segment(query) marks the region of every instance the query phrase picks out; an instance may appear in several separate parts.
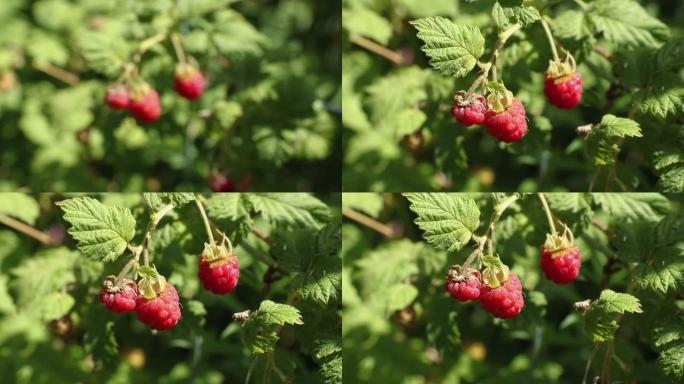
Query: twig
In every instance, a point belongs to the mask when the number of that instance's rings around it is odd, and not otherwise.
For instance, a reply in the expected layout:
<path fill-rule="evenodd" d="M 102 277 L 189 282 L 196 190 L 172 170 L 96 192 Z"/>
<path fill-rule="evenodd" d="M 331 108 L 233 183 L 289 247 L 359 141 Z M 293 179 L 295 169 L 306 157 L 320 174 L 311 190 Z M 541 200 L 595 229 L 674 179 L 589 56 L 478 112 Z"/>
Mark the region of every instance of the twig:
<path fill-rule="evenodd" d="M 80 78 L 76 75 L 70 72 L 46 62 L 35 62 L 34 60 L 33 65 L 34 68 L 51 76 L 71 86 L 75 86 L 80 82 Z"/>
<path fill-rule="evenodd" d="M 264 231 L 257 227 L 253 226 L 250 230 L 255 236 L 270 245 L 273 245 L 273 239 L 267 234 Z"/>
<path fill-rule="evenodd" d="M 610 53 L 607 50 L 601 46 L 594 46 L 593 50 L 601 56 L 605 58 L 606 60 L 611 61 L 612 61 L 612 57 Z"/>
<path fill-rule="evenodd" d="M 364 225 L 389 238 L 393 238 L 397 235 L 394 230 L 390 227 L 375 220 L 365 215 L 350 208 L 344 207 L 342 209 L 342 214 L 346 217 L 359 223 Z"/>
<path fill-rule="evenodd" d="M 22 233 L 31 237 L 45 245 L 55 245 L 54 243 L 48 234 L 37 229 L 11 217 L 7 215 L 0 213 L 0 223 L 1 223 Z"/>
<path fill-rule="evenodd" d="M 186 63 L 186 58 L 182 46 L 180 42 L 180 39 L 177 33 L 173 33 L 171 36 L 171 41 L 174 48 L 176 54 L 178 58 L 181 63 Z"/>
<path fill-rule="evenodd" d="M 497 81 L 496 62 L 501 49 L 502 49 L 508 39 L 516 32 L 523 27 L 519 24 L 515 24 L 504 31 L 500 33 L 494 50 L 490 61 L 492 69 L 492 75 L 493 81 Z"/>
<path fill-rule="evenodd" d="M 375 42 L 358 35 L 350 35 L 350 41 L 370 51 L 383 57 L 397 65 L 400 65 L 404 64 L 404 60 L 402 56 L 398 53 L 387 48 Z"/>
<path fill-rule="evenodd" d="M 143 252 L 144 258 L 144 262 L 145 266 L 149 266 L 149 253 L 148 249 L 152 234 L 156 227 L 163 217 L 175 208 L 176 205 L 170 204 L 163 207 L 158 211 L 153 213 L 150 221 L 146 230 L 145 237 L 141 246 Z"/>
<path fill-rule="evenodd" d="M 253 372 L 256 366 L 256 364 L 261 355 L 257 355 L 252 361 L 252 362 L 249 367 L 248 370 L 245 381 L 245 384 L 249 384 L 250 379 Z"/>
<path fill-rule="evenodd" d="M 136 250 L 137 252 L 133 254 L 131 258 L 126 264 L 116 278 L 115 283 L 116 286 L 120 286 L 121 283 L 124 278 L 133 266 L 138 260 L 142 249 L 143 248 L 139 247 Z"/>
<path fill-rule="evenodd" d="M 601 344 L 595 343 L 589 358 L 585 367 L 585 370 L 582 382 L 582 384 L 586 384 L 586 382 L 592 362 Z"/>

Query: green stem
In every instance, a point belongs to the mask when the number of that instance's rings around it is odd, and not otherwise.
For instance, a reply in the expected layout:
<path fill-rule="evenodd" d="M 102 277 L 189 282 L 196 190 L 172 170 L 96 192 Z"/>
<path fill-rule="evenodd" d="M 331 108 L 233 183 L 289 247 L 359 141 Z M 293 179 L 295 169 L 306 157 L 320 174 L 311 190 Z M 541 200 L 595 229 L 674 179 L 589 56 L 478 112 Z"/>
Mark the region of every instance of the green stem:
<path fill-rule="evenodd" d="M 134 253 L 131 257 L 131 258 L 126 264 L 117 276 L 115 282 L 115 286 L 120 286 L 121 283 L 124 278 L 128 273 L 133 266 L 137 262 L 141 252 L 142 248 L 138 247 L 137 249 L 137 253 Z"/>
<path fill-rule="evenodd" d="M 559 61 L 559 58 L 554 40 L 547 22 L 543 16 L 540 21 L 542 26 L 544 30 L 548 41 L 551 48 L 553 57 L 555 61 Z"/>
<path fill-rule="evenodd" d="M 178 58 L 181 63 L 186 63 L 186 57 L 184 51 L 180 42 L 180 39 L 177 33 L 173 33 L 171 36 L 171 41 L 174 48 L 176 54 Z"/>
<path fill-rule="evenodd" d="M 557 234 L 556 230 L 551 211 L 545 197 L 543 193 L 538 193 L 538 196 L 541 201 L 551 230 L 553 235 Z"/>
<path fill-rule="evenodd" d="M 195 201 L 197 206 L 200 213 L 205 226 L 205 229 L 207 233 L 209 240 L 210 244 L 215 244 L 215 242 L 209 221 L 204 208 L 198 196 L 196 194 Z"/>
<path fill-rule="evenodd" d="M 152 234 L 156 227 L 163 217 L 173 210 L 176 206 L 172 204 L 168 204 L 160 209 L 159 211 L 153 213 L 150 221 L 146 230 L 145 237 L 142 244 L 142 250 L 144 257 L 144 265 L 149 267 L 149 253 L 148 248 L 151 240 Z"/>

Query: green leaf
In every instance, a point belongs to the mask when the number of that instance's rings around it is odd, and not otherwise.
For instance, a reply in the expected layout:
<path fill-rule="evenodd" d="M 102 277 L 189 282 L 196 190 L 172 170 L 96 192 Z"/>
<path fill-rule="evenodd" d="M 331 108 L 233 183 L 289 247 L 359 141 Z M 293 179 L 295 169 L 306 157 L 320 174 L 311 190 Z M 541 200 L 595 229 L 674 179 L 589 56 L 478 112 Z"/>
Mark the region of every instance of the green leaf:
<path fill-rule="evenodd" d="M 316 228 L 320 226 L 331 219 L 331 214 L 330 210 L 326 205 L 316 198 L 308 194 L 278 193 L 257 193 L 246 195 L 256 212 L 262 215 L 264 219 L 276 225 L 280 225 L 296 227 L 312 227 Z"/>
<path fill-rule="evenodd" d="M 661 74 L 650 84 L 642 89 L 637 93 L 635 102 L 640 112 L 652 116 L 663 119 L 671 115 L 680 115 L 684 114 L 684 82 L 675 74 Z"/>
<path fill-rule="evenodd" d="M 254 353 L 268 353 L 273 351 L 277 342 L 279 337 L 275 330 L 275 326 L 281 326 L 287 324 L 303 324 L 302 318 L 298 309 L 289 305 L 275 303 L 269 300 L 261 301 L 259 309 L 251 314 L 242 326 L 243 332 L 243 340 L 248 348 Z"/>
<path fill-rule="evenodd" d="M 75 303 L 75 299 L 69 294 L 61 292 L 53 292 L 41 297 L 41 299 L 34 303 L 31 308 L 40 311 L 41 318 L 45 321 L 50 321 L 58 319 L 64 316 L 71 310 Z"/>
<path fill-rule="evenodd" d="M 530 23 L 540 20 L 540 13 L 534 6 L 520 6 L 504 7 L 497 1 L 492 8 L 492 16 L 499 29 L 504 29 L 512 24 L 520 24 L 521 26 L 525 26 Z"/>
<path fill-rule="evenodd" d="M 7 285 L 8 281 L 8 277 L 0 274 L 0 314 L 11 314 L 15 312 L 16 308 L 14 302 L 12 298 L 9 294 Z"/>
<path fill-rule="evenodd" d="M 64 219 L 72 225 L 68 231 L 78 243 L 79 250 L 88 257 L 109 262 L 114 260 L 126 250 L 128 243 L 134 238 L 136 221 L 129 209 L 118 207 L 108 207 L 90 197 L 78 198 L 63 200 L 56 203 L 64 212 Z"/>
<path fill-rule="evenodd" d="M 314 344 L 314 357 L 321 367 L 320 373 L 323 378 L 323 382 L 327 384 L 337 384 L 342 383 L 342 370 L 343 366 L 342 361 L 342 347 L 339 340 L 327 339 L 323 339 L 321 340 L 317 340 Z"/>
<path fill-rule="evenodd" d="M 33 226 L 40 213 L 40 208 L 37 201 L 29 195 L 24 193 L 3 193 L 0 199 L 0 212 L 16 218 L 25 222 Z"/>
<path fill-rule="evenodd" d="M 629 137 L 643 137 L 638 123 L 632 120 L 625 118 L 621 118 L 608 114 L 603 117 L 600 123 L 593 127 L 592 131 L 587 137 L 587 151 L 596 165 L 607 165 L 615 163 L 618 154 L 620 150 L 619 144 L 622 138 Z"/>
<path fill-rule="evenodd" d="M 32 303 L 42 299 L 47 295 L 58 291 L 62 291 L 67 285 L 76 282 L 76 277 L 74 271 L 75 264 L 79 257 L 78 252 L 70 250 L 66 248 L 61 247 L 59 248 L 47 249 L 39 252 L 34 256 L 24 259 L 20 265 L 12 270 L 12 273 L 15 277 L 11 284 L 12 288 L 17 292 L 17 303 L 21 309 L 35 307 Z"/>
<path fill-rule="evenodd" d="M 363 36 L 374 40 L 381 44 L 386 45 L 389 41 L 392 34 L 392 27 L 389 21 L 375 12 L 367 8 L 356 7 L 350 8 L 344 7 L 342 13 L 342 24 L 349 34 Z"/>
<path fill-rule="evenodd" d="M 146 203 L 153 211 L 157 211 L 167 205 L 171 204 L 176 207 L 180 207 L 186 204 L 195 200 L 195 197 L 193 193 L 144 193 L 143 197 Z"/>
<path fill-rule="evenodd" d="M 659 361 L 665 373 L 673 379 L 680 381 L 684 378 L 684 328 L 680 319 L 678 323 L 672 323 L 654 330 L 653 343 L 656 349 L 660 354 Z"/>
<path fill-rule="evenodd" d="M 376 193 L 344 193 L 342 197 L 342 207 L 347 208 L 354 209 L 365 213 L 372 217 L 376 218 L 382 209 L 383 205 L 383 199 L 381 195 Z"/>
<path fill-rule="evenodd" d="M 207 202 L 206 205 L 209 217 L 220 219 L 228 219 L 233 221 L 237 221 L 247 217 L 249 217 L 250 204 L 247 195 L 239 193 L 218 193 L 212 195 Z"/>
<path fill-rule="evenodd" d="M 585 328 L 589 334 L 591 334 L 594 342 L 605 342 L 613 340 L 615 333 L 619 327 L 619 325 L 616 319 L 616 314 L 633 313 L 642 313 L 641 305 L 638 299 L 631 295 L 623 293 L 618 293 L 611 290 L 604 290 L 598 299 L 594 301 L 584 315 L 585 321 Z"/>
<path fill-rule="evenodd" d="M 478 226 L 480 213 L 474 200 L 454 194 L 440 193 L 407 193 L 403 195 L 411 202 L 410 209 L 418 215 L 415 222 L 424 233 L 423 235 L 426 240 L 438 249 L 448 251 L 455 251 L 460 249 L 470 240 Z"/>
<path fill-rule="evenodd" d="M 655 193 L 593 193 L 591 196 L 596 204 L 600 205 L 606 212 L 614 217 L 623 218 L 629 218 L 637 220 L 643 219 L 650 220 L 658 220 L 670 210 L 670 202 L 665 196 Z"/>
<path fill-rule="evenodd" d="M 656 18 L 652 16 L 636 2 L 631 0 L 598 0 L 589 4 L 585 12 L 590 26 L 595 33 L 601 33 L 604 38 L 619 45 L 632 46 L 657 46 L 661 40 L 666 40 L 669 36 L 669 28 Z"/>
<path fill-rule="evenodd" d="M 684 141 L 677 146 L 668 146 L 658 151 L 653 154 L 653 165 L 660 178 L 658 183 L 663 192 L 684 192 Z"/>
<path fill-rule="evenodd" d="M 675 290 L 680 286 L 684 286 L 684 244 L 677 247 L 662 247 L 657 249 L 652 257 L 636 266 L 634 272 L 637 283 L 641 288 L 659 292 L 664 294 L 671 290 Z"/>
<path fill-rule="evenodd" d="M 427 17 L 411 21 L 418 31 L 417 36 L 426 43 L 421 49 L 430 57 L 430 64 L 438 71 L 444 75 L 461 77 L 467 75 L 475 66 L 484 51 L 484 38 L 478 28 L 466 25 L 456 24 L 448 19 L 441 17 Z"/>

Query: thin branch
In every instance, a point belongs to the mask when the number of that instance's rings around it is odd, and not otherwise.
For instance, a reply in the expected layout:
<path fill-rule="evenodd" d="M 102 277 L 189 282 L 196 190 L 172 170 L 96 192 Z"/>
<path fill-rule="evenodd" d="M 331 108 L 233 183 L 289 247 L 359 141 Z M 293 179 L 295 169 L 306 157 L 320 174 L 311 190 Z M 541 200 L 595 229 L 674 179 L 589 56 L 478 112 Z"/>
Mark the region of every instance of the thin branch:
<path fill-rule="evenodd" d="M 5 214 L 0 213 L 0 223 L 1 223 L 22 233 L 31 237 L 45 245 L 55 245 L 53 241 L 48 234 L 20 221 L 13 218 Z"/>
<path fill-rule="evenodd" d="M 163 207 L 157 212 L 153 213 L 150 221 L 146 230 L 145 237 L 141 246 L 143 251 L 144 261 L 145 266 L 149 266 L 149 253 L 148 248 L 151 240 L 152 234 L 156 227 L 163 217 L 174 209 L 176 205 L 170 204 Z"/>
<path fill-rule="evenodd" d="M 549 27 L 547 22 L 543 16 L 540 20 L 542 26 L 544 30 L 550 46 L 551 48 L 553 57 L 555 61 L 559 61 L 559 58 L 554 39 L 552 35 Z"/>
<path fill-rule="evenodd" d="M 273 245 L 273 239 L 261 229 L 255 226 L 253 226 L 250 230 L 255 236 L 265 242 L 269 245 Z"/>
<path fill-rule="evenodd" d="M 68 71 L 53 65 L 47 62 L 33 62 L 33 67 L 38 70 L 63 82 L 71 86 L 75 86 L 80 82 L 80 78 L 76 75 Z"/>
<path fill-rule="evenodd" d="M 350 208 L 344 207 L 342 209 L 342 214 L 346 217 L 359 223 L 364 225 L 389 238 L 393 238 L 397 236 L 394 230 L 390 227 L 375 220 L 370 217 L 365 215 Z"/>
<path fill-rule="evenodd" d="M 173 33 L 171 36 L 171 41 L 174 48 L 176 54 L 178 58 L 181 63 L 186 63 L 186 59 L 184 51 L 181 44 L 180 39 L 177 33 Z"/>
<path fill-rule="evenodd" d="M 405 64 L 403 58 L 400 54 L 385 47 L 373 41 L 358 35 L 351 35 L 350 40 L 351 42 L 360 46 L 372 52 L 381 56 L 397 65 L 401 65 Z"/>
<path fill-rule="evenodd" d="M 586 384 L 586 382 L 592 362 L 601 344 L 595 343 L 589 358 L 585 367 L 585 370 L 582 382 L 582 384 Z"/>

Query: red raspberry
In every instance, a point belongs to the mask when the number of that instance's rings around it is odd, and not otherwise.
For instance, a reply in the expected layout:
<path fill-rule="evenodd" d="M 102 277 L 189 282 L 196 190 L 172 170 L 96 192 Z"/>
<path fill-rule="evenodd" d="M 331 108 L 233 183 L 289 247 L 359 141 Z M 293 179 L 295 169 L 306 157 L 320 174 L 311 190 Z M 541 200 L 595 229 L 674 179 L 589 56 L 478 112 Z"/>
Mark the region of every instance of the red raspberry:
<path fill-rule="evenodd" d="M 133 116 L 141 122 L 146 123 L 152 122 L 158 119 L 161 114 L 161 107 L 158 92 L 153 89 L 149 89 L 149 91 L 143 96 L 139 98 L 132 98 L 130 104 L 130 109 Z"/>
<path fill-rule="evenodd" d="M 507 109 L 499 113 L 493 110 L 488 109 L 485 113 L 485 117 L 484 124 L 488 132 L 498 140 L 509 143 L 520 140 L 527 132 L 527 121 L 524 107 L 518 98 L 514 98 L 512 102 Z"/>
<path fill-rule="evenodd" d="M 577 71 L 570 74 L 554 78 L 547 72 L 545 75 L 544 92 L 550 104 L 562 109 L 570 109 L 577 105 L 581 98 L 583 90 L 581 76 Z"/>
<path fill-rule="evenodd" d="M 109 87 L 105 96 L 105 101 L 108 106 L 114 109 L 129 109 L 130 101 L 128 93 L 125 87 L 121 85 L 113 85 Z"/>
<path fill-rule="evenodd" d="M 105 283 L 99 296 L 100 301 L 106 306 L 106 308 L 112 312 L 117 313 L 131 312 L 135 310 L 136 306 L 137 290 L 135 283 L 132 281 L 128 281 L 120 287 L 115 286 L 111 283 L 108 287 Z"/>
<path fill-rule="evenodd" d="M 224 175 L 218 172 L 212 172 L 208 184 L 210 188 L 213 192 L 236 192 L 236 185 L 229 179 Z"/>
<path fill-rule="evenodd" d="M 193 68 L 192 70 L 181 71 L 177 70 L 174 79 L 174 86 L 177 93 L 189 100 L 193 100 L 199 98 L 203 92 L 205 84 L 205 80 L 202 73 Z"/>
<path fill-rule="evenodd" d="M 457 96 L 451 109 L 451 113 L 455 119 L 464 125 L 468 126 L 476 124 L 482 124 L 485 118 L 485 113 L 486 109 L 483 97 L 479 95 L 471 100 L 466 100 L 462 97 Z"/>
<path fill-rule="evenodd" d="M 174 327 L 178 322 L 181 317 L 181 312 L 179 302 L 179 298 L 176 290 L 171 284 L 166 283 L 164 291 L 153 299 L 148 299 L 141 295 L 139 295 L 136 301 L 136 312 L 139 320 L 153 329 L 158 330 L 167 330 Z"/>
<path fill-rule="evenodd" d="M 496 288 L 491 288 L 485 284 L 482 287 L 480 293 L 480 302 L 484 310 L 492 314 L 497 318 L 506 319 L 514 317 L 522 310 L 524 303 L 521 284 L 519 279 L 515 274 L 510 273 L 508 279 L 503 284 Z"/>
<path fill-rule="evenodd" d="M 471 300 L 477 300 L 480 295 L 481 283 L 479 277 L 479 272 L 476 272 L 467 276 L 462 276 L 454 278 L 449 277 L 445 285 L 445 290 L 450 293 L 452 298 L 461 302 L 465 302 Z"/>
<path fill-rule="evenodd" d="M 198 276 L 204 287 L 206 289 L 216 294 L 225 294 L 234 290 L 238 282 L 239 276 L 239 263 L 236 256 L 232 256 L 218 261 L 209 262 L 200 257 Z"/>
<path fill-rule="evenodd" d="M 557 284 L 567 284 L 573 281 L 577 278 L 581 266 L 579 249 L 573 245 L 571 247 L 552 252 L 543 246 L 541 248 L 541 267 L 546 278 Z"/>

